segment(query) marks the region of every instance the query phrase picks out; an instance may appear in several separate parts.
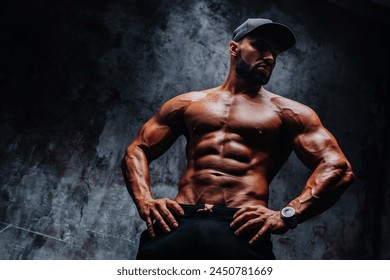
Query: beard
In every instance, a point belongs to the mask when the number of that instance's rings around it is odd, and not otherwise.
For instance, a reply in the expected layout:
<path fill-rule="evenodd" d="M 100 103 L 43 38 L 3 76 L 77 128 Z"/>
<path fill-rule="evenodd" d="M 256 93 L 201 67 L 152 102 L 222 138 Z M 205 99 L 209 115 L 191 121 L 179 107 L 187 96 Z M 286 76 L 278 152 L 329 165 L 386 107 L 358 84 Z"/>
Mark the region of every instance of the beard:
<path fill-rule="evenodd" d="M 257 65 L 252 66 L 245 62 L 242 58 L 240 54 L 238 53 L 237 59 L 238 59 L 235 70 L 238 75 L 250 84 L 253 85 L 264 85 L 268 83 L 270 79 L 271 73 L 271 71 L 268 75 L 265 73 L 256 71 Z"/>

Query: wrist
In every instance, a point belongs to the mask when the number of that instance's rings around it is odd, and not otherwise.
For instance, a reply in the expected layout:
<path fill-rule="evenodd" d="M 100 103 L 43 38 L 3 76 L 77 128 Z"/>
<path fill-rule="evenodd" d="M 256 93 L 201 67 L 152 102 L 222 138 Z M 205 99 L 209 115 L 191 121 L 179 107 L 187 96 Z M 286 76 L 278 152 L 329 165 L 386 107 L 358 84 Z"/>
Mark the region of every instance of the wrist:
<path fill-rule="evenodd" d="M 133 199 L 136 205 L 142 204 L 143 203 L 149 200 L 153 200 L 153 197 L 151 196 L 140 196 L 138 197 Z"/>

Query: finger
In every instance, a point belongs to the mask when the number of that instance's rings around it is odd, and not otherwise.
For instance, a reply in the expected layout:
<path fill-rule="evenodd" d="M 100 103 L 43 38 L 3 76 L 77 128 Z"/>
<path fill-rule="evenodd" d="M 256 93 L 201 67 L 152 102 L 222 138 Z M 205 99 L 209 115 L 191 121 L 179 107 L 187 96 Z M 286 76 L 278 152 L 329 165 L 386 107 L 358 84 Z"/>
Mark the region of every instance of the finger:
<path fill-rule="evenodd" d="M 167 203 L 168 205 L 171 209 L 172 209 L 179 215 L 183 216 L 185 213 L 181 206 L 180 205 L 180 204 L 173 200 L 171 200 Z"/>
<path fill-rule="evenodd" d="M 262 218 L 256 218 L 248 221 L 238 229 L 236 230 L 234 234 L 237 236 L 248 231 L 252 229 L 257 228 L 263 223 L 261 219 Z"/>
<path fill-rule="evenodd" d="M 253 219 L 259 216 L 252 212 L 247 212 L 240 215 L 235 218 L 233 218 L 233 220 L 229 226 L 233 228 L 238 226 L 241 225 L 249 220 Z"/>
<path fill-rule="evenodd" d="M 156 236 L 154 231 L 152 219 L 151 219 L 149 215 L 146 219 L 147 230 L 150 236 L 153 238 Z"/>
<path fill-rule="evenodd" d="M 244 214 L 248 212 L 255 212 L 261 207 L 263 206 L 252 206 L 250 207 L 244 207 L 240 209 L 233 215 L 233 219 L 236 219 L 237 218 L 243 214 Z"/>
<path fill-rule="evenodd" d="M 163 230 L 163 231 L 167 233 L 171 231 L 169 227 L 162 216 L 161 215 L 157 209 L 152 209 L 152 214 L 156 221 L 160 226 Z"/>
<path fill-rule="evenodd" d="M 239 209 L 233 216 L 233 220 L 240 216 L 242 214 L 248 211 L 247 207 L 246 207 Z"/>
<path fill-rule="evenodd" d="M 264 225 L 257 233 L 249 242 L 250 245 L 252 245 L 259 241 L 259 240 L 263 238 L 268 231 L 270 226 L 268 224 L 264 224 Z"/>
<path fill-rule="evenodd" d="M 160 204 L 162 205 L 157 205 L 159 212 L 162 214 L 164 221 L 168 221 L 168 222 L 172 227 L 176 228 L 178 227 L 178 223 L 172 214 L 166 206 L 165 204 Z"/>

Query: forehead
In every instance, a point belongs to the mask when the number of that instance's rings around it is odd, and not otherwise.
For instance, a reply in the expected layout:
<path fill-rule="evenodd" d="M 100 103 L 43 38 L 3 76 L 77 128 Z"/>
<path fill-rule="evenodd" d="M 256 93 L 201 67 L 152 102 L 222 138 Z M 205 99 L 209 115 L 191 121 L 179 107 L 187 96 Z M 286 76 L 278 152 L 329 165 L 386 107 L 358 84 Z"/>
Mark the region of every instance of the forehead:
<path fill-rule="evenodd" d="M 243 39 L 243 43 L 245 41 L 257 48 L 264 49 L 268 49 L 278 51 L 279 48 L 278 47 L 275 43 L 268 39 L 260 36 L 254 36 L 248 35 Z"/>

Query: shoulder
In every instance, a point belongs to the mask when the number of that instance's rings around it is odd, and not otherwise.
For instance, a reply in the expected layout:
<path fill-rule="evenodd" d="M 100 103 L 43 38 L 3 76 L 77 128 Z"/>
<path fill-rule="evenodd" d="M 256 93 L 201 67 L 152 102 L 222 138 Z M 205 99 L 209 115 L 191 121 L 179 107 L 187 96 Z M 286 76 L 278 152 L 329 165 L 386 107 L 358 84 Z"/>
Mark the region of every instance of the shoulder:
<path fill-rule="evenodd" d="M 269 92 L 268 92 L 271 102 L 278 108 L 280 116 L 286 126 L 292 129 L 300 131 L 322 126 L 321 122 L 317 114 L 313 109 L 306 105 L 282 96 Z"/>
<path fill-rule="evenodd" d="M 170 99 L 164 103 L 162 107 L 166 107 L 168 108 L 172 107 L 179 108 L 184 108 L 191 104 L 193 102 L 205 97 L 207 95 L 207 91 L 193 91 L 191 92 L 183 93 L 176 96 Z"/>
<path fill-rule="evenodd" d="M 163 104 L 158 112 L 156 117 L 160 120 L 167 122 L 171 121 L 174 119 L 181 118 L 186 109 L 193 103 L 207 96 L 209 92 L 205 91 L 190 91 L 192 92 L 183 93 L 176 96 L 170 99 Z"/>

